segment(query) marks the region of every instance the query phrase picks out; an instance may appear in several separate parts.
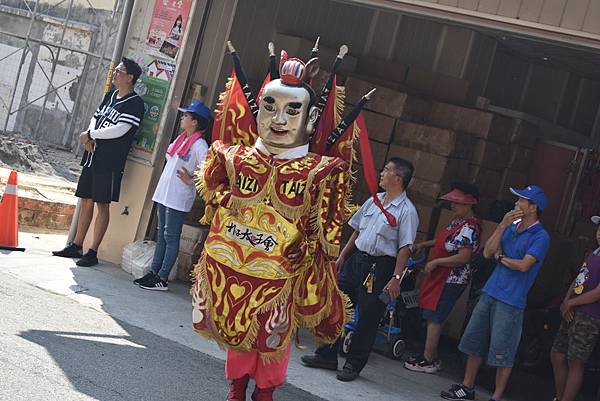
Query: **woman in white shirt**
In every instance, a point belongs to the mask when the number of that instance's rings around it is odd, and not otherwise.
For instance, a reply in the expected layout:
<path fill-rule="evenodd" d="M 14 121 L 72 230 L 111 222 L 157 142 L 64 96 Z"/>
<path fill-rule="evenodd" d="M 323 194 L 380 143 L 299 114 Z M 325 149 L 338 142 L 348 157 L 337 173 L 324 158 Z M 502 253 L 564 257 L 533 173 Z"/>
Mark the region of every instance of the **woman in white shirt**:
<path fill-rule="evenodd" d="M 169 147 L 166 156 L 167 161 L 152 199 L 156 202 L 158 222 L 157 227 L 157 238 L 151 271 L 142 278 L 134 280 L 142 289 L 168 291 L 168 276 L 178 256 L 180 238 L 183 224 L 186 214 L 191 210 L 196 194 L 193 177 L 193 173 L 204 159 L 208 149 L 208 144 L 204 136 L 211 123 L 211 111 L 198 100 L 194 100 L 188 107 L 177 109 L 184 112 L 181 118 L 180 126 L 183 131 Z"/>

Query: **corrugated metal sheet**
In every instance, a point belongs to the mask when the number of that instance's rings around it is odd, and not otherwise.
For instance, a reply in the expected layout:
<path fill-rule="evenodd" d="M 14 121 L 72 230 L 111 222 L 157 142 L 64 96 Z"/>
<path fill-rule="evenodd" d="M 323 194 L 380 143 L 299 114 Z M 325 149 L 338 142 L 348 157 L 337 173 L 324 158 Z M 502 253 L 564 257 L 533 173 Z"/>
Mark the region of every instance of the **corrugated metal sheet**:
<path fill-rule="evenodd" d="M 335 0 L 352 4 L 360 4 L 390 9 L 421 17 L 446 19 L 455 23 L 510 32 L 587 47 L 600 48 L 600 0 Z"/>
<path fill-rule="evenodd" d="M 514 18 L 518 20 L 533 22 L 585 32 L 600 34 L 600 1 L 596 0 L 422 0 L 406 1 L 413 4 L 425 3 L 433 3 L 448 7 L 456 8 L 457 10 L 476 11 L 494 16 Z"/>

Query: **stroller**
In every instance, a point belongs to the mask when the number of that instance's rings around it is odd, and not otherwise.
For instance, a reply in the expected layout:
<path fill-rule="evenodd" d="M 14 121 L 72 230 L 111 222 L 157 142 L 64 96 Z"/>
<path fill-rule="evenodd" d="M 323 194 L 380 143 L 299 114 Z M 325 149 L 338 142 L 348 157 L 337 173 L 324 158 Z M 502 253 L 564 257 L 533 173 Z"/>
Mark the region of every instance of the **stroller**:
<path fill-rule="evenodd" d="M 400 359 L 406 349 L 405 334 L 401 324 L 401 319 L 402 313 L 398 309 L 403 308 L 404 312 L 418 307 L 418 289 L 414 289 L 414 285 L 408 286 L 403 285 L 405 277 L 415 270 L 416 266 L 424 262 L 427 255 L 422 255 L 417 259 L 409 258 L 400 278 L 401 293 L 399 299 L 393 299 L 388 301 L 384 317 L 380 323 L 378 329 L 374 347 L 376 349 L 383 349 L 384 354 L 394 359 Z M 345 356 L 349 351 L 355 329 L 358 321 L 359 315 L 358 307 L 356 305 L 354 313 L 353 319 L 345 325 L 345 331 L 342 338 L 340 352 L 341 356 Z"/>

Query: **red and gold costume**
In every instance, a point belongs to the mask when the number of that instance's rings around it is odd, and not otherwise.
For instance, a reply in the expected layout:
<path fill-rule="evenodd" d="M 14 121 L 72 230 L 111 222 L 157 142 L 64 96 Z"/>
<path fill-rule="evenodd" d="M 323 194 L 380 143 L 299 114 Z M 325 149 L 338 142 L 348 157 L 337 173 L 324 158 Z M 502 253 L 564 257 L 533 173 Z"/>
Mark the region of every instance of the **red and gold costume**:
<path fill-rule="evenodd" d="M 201 193 L 207 204 L 205 219 L 212 222 L 204 251 L 196 268 L 197 278 L 193 289 L 194 329 L 222 344 L 239 351 L 258 350 L 262 358 L 276 359 L 284 353 L 295 329 L 300 326 L 308 327 L 322 341 L 333 342 L 341 332 L 345 319 L 345 300 L 336 283 L 333 263 L 338 254 L 341 229 L 346 217 L 344 203 L 350 180 L 346 163 L 340 159 L 309 153 L 304 157 L 292 159 L 277 159 L 252 147 L 226 144 L 216 141 L 208 152 L 202 175 Z M 299 263 L 291 263 L 286 255 L 299 251 L 304 255 Z"/>
<path fill-rule="evenodd" d="M 234 49 L 231 45 L 235 69 L 217 108 L 212 132 L 216 139 L 209 150 L 198 177 L 198 188 L 206 203 L 204 220 L 211 228 L 194 272 L 195 280 L 192 288 L 194 329 L 229 349 L 226 366 L 227 377 L 232 381 L 228 400 L 244 400 L 246 386 L 251 375 L 258 383 L 252 400 L 271 400 L 273 389 L 284 383 L 290 351 L 291 338 L 300 326 L 308 328 L 320 342 L 332 343 L 339 337 L 350 314 L 347 298 L 337 287 L 335 263 L 339 250 L 342 227 L 350 212 L 348 205 L 354 139 L 365 129 L 361 119 L 355 120 L 365 100 L 350 115 L 342 120 L 343 88 L 336 87 L 334 73 L 347 49 L 343 46 L 326 85 L 318 99 L 308 84 L 318 70 L 318 61 L 315 57 L 306 64 L 298 59 L 289 59 L 283 51 L 279 78 L 272 53 L 271 75 L 265 80 L 258 103 L 252 95 Z"/>

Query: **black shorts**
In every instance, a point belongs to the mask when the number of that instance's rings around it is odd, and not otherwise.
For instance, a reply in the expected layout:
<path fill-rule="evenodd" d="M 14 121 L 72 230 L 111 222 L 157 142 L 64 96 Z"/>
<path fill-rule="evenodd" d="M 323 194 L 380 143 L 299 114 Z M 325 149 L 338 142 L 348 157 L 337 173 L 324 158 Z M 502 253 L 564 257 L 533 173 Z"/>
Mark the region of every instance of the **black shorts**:
<path fill-rule="evenodd" d="M 95 202 L 100 203 L 109 203 L 113 201 L 117 202 L 119 200 L 122 172 L 104 170 L 98 171 L 90 167 L 83 167 L 82 172 L 79 178 L 75 195 L 80 198 L 91 199 Z"/>

